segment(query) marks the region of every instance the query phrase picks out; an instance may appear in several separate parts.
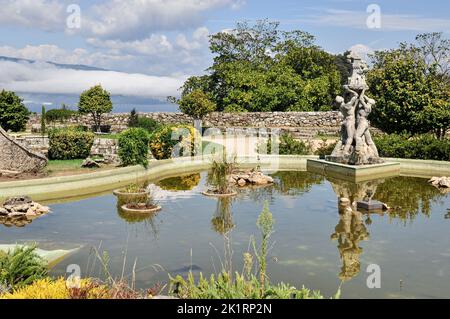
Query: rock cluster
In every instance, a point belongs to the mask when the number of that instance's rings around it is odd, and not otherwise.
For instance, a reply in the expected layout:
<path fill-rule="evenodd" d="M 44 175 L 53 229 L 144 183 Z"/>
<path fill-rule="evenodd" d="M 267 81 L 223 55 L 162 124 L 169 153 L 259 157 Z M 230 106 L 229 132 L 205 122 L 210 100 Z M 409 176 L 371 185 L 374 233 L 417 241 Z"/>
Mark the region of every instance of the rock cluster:
<path fill-rule="evenodd" d="M 7 199 L 1 207 L 0 205 L 0 223 L 8 227 L 15 226 L 22 227 L 32 222 L 36 218 L 42 215 L 46 214 L 50 212 L 50 208 L 46 206 L 41 205 L 38 203 L 34 202 L 27 196 L 16 197 Z"/>
<path fill-rule="evenodd" d="M 272 184 L 274 181 L 272 177 L 264 175 L 263 173 L 257 170 L 248 170 L 250 171 L 238 172 L 234 173 L 230 176 L 229 181 L 230 183 L 238 186 L 241 187 L 253 185 L 259 186 L 264 185 Z"/>
<path fill-rule="evenodd" d="M 450 177 L 433 177 L 429 180 L 429 184 L 430 183 L 434 186 L 441 189 L 450 189 Z"/>

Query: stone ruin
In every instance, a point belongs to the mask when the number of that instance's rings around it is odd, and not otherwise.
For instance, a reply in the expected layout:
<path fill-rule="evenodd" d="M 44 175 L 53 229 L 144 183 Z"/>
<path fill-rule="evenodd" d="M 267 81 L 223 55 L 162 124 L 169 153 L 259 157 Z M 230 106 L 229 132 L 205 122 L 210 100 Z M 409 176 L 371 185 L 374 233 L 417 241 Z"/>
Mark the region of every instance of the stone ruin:
<path fill-rule="evenodd" d="M 0 127 L 0 173 L 33 173 L 41 171 L 47 164 L 48 160 L 44 155 L 34 152 L 30 150 L 10 137 L 4 129 Z"/>
<path fill-rule="evenodd" d="M 373 99 L 369 98 L 365 94 L 368 89 L 368 85 L 366 84 L 365 73 L 368 69 L 367 65 L 355 52 L 351 52 L 348 56 L 348 60 L 352 65 L 352 74 L 348 81 L 348 85 L 344 85 L 345 97 L 337 96 L 336 101 L 344 118 L 341 128 L 341 138 L 331 155 L 326 157 L 327 161 L 345 164 L 356 165 L 379 164 L 384 162 L 379 156 L 377 148 L 373 141 L 369 128 L 369 124 L 368 117 L 376 103 Z"/>

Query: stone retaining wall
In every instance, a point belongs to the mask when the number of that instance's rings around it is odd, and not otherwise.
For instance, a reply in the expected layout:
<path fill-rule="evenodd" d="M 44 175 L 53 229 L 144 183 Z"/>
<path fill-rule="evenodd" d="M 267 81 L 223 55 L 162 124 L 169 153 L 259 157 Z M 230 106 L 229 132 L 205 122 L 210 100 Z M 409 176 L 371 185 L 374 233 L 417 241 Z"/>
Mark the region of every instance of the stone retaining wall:
<path fill-rule="evenodd" d="M 309 138 L 319 134 L 330 134 L 335 135 L 340 129 L 340 124 L 342 117 L 340 113 L 336 111 L 328 112 L 271 112 L 263 113 L 212 113 L 204 119 L 204 127 L 210 127 L 227 128 L 232 127 L 277 128 L 281 128 L 292 133 L 297 137 L 302 138 Z M 192 123 L 193 119 L 182 113 L 155 112 L 153 113 L 140 113 L 140 116 L 154 119 L 160 123 L 167 124 Z M 111 132 L 121 132 L 127 128 L 129 113 L 112 113 L 104 115 L 103 123 L 111 128 Z M 91 127 L 92 123 L 90 116 L 78 116 L 72 118 L 63 124 L 53 124 L 48 126 L 54 126 L 81 125 Z M 40 115 L 34 115 L 28 123 L 27 128 L 33 132 L 37 133 L 40 129 Z"/>
<path fill-rule="evenodd" d="M 47 160 L 45 156 L 31 150 L 11 137 L 0 127 L 0 170 L 19 172 L 35 172 L 39 171 L 45 167 L 47 163 Z"/>

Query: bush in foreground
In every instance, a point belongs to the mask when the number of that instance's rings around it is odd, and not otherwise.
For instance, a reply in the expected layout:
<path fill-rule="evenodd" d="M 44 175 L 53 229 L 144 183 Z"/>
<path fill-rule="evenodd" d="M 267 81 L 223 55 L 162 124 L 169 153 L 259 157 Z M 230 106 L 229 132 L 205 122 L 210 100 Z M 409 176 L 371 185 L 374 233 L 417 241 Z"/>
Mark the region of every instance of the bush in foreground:
<path fill-rule="evenodd" d="M 141 165 L 147 168 L 148 162 L 148 154 L 149 150 L 148 146 L 150 138 L 146 130 L 141 128 L 130 128 L 120 134 L 118 144 L 119 149 L 118 152 L 120 158 L 123 165 L 127 166 L 134 165 Z"/>
<path fill-rule="evenodd" d="M 46 277 L 48 273 L 46 263 L 42 258 L 35 253 L 36 246 L 29 247 L 18 247 L 14 250 L 0 255 L 0 290 L 7 291 L 14 289 L 19 289 L 31 284 L 35 281 Z"/>
<path fill-rule="evenodd" d="M 54 129 L 49 132 L 49 158 L 53 160 L 59 160 L 82 159 L 87 158 L 90 154 L 91 149 L 94 141 L 95 135 L 91 132 L 86 132 L 73 128 L 67 129 Z"/>

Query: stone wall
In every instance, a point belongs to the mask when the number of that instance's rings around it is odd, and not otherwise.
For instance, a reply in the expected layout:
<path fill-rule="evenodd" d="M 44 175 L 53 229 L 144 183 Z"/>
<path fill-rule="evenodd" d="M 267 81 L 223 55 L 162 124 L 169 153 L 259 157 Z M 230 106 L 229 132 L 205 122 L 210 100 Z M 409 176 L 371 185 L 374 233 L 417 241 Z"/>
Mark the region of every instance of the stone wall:
<path fill-rule="evenodd" d="M 328 112 L 289 112 L 233 113 L 212 113 L 204 119 L 204 127 L 228 128 L 233 127 L 240 128 L 244 127 L 263 128 L 280 128 L 291 133 L 298 138 L 310 138 L 318 134 L 333 135 L 338 134 L 342 118 L 340 113 L 336 111 Z M 154 113 L 140 113 L 140 116 L 154 119 L 159 122 L 165 124 L 192 123 L 193 119 L 183 113 L 156 112 Z M 104 115 L 103 124 L 110 126 L 111 132 L 120 132 L 127 128 L 129 113 L 113 113 Z M 90 116 L 80 116 L 72 118 L 63 125 L 81 125 L 91 127 L 92 123 Z M 37 133 L 40 129 L 40 115 L 34 115 L 29 122 L 27 128 L 33 132 Z M 63 124 L 53 124 L 49 127 L 54 126 L 58 127 Z"/>
<path fill-rule="evenodd" d="M 118 155 L 118 139 L 113 139 L 95 138 L 93 145 L 91 149 L 90 156 L 102 156 L 112 158 L 116 158 Z M 20 136 L 13 137 L 15 141 L 32 151 L 47 155 L 49 146 L 49 139 L 48 137 L 24 135 L 25 136 Z"/>
<path fill-rule="evenodd" d="M 45 156 L 29 149 L 9 136 L 1 127 L 0 129 L 0 170 L 19 172 L 35 172 L 39 171 L 45 167 L 47 163 L 47 160 Z"/>

